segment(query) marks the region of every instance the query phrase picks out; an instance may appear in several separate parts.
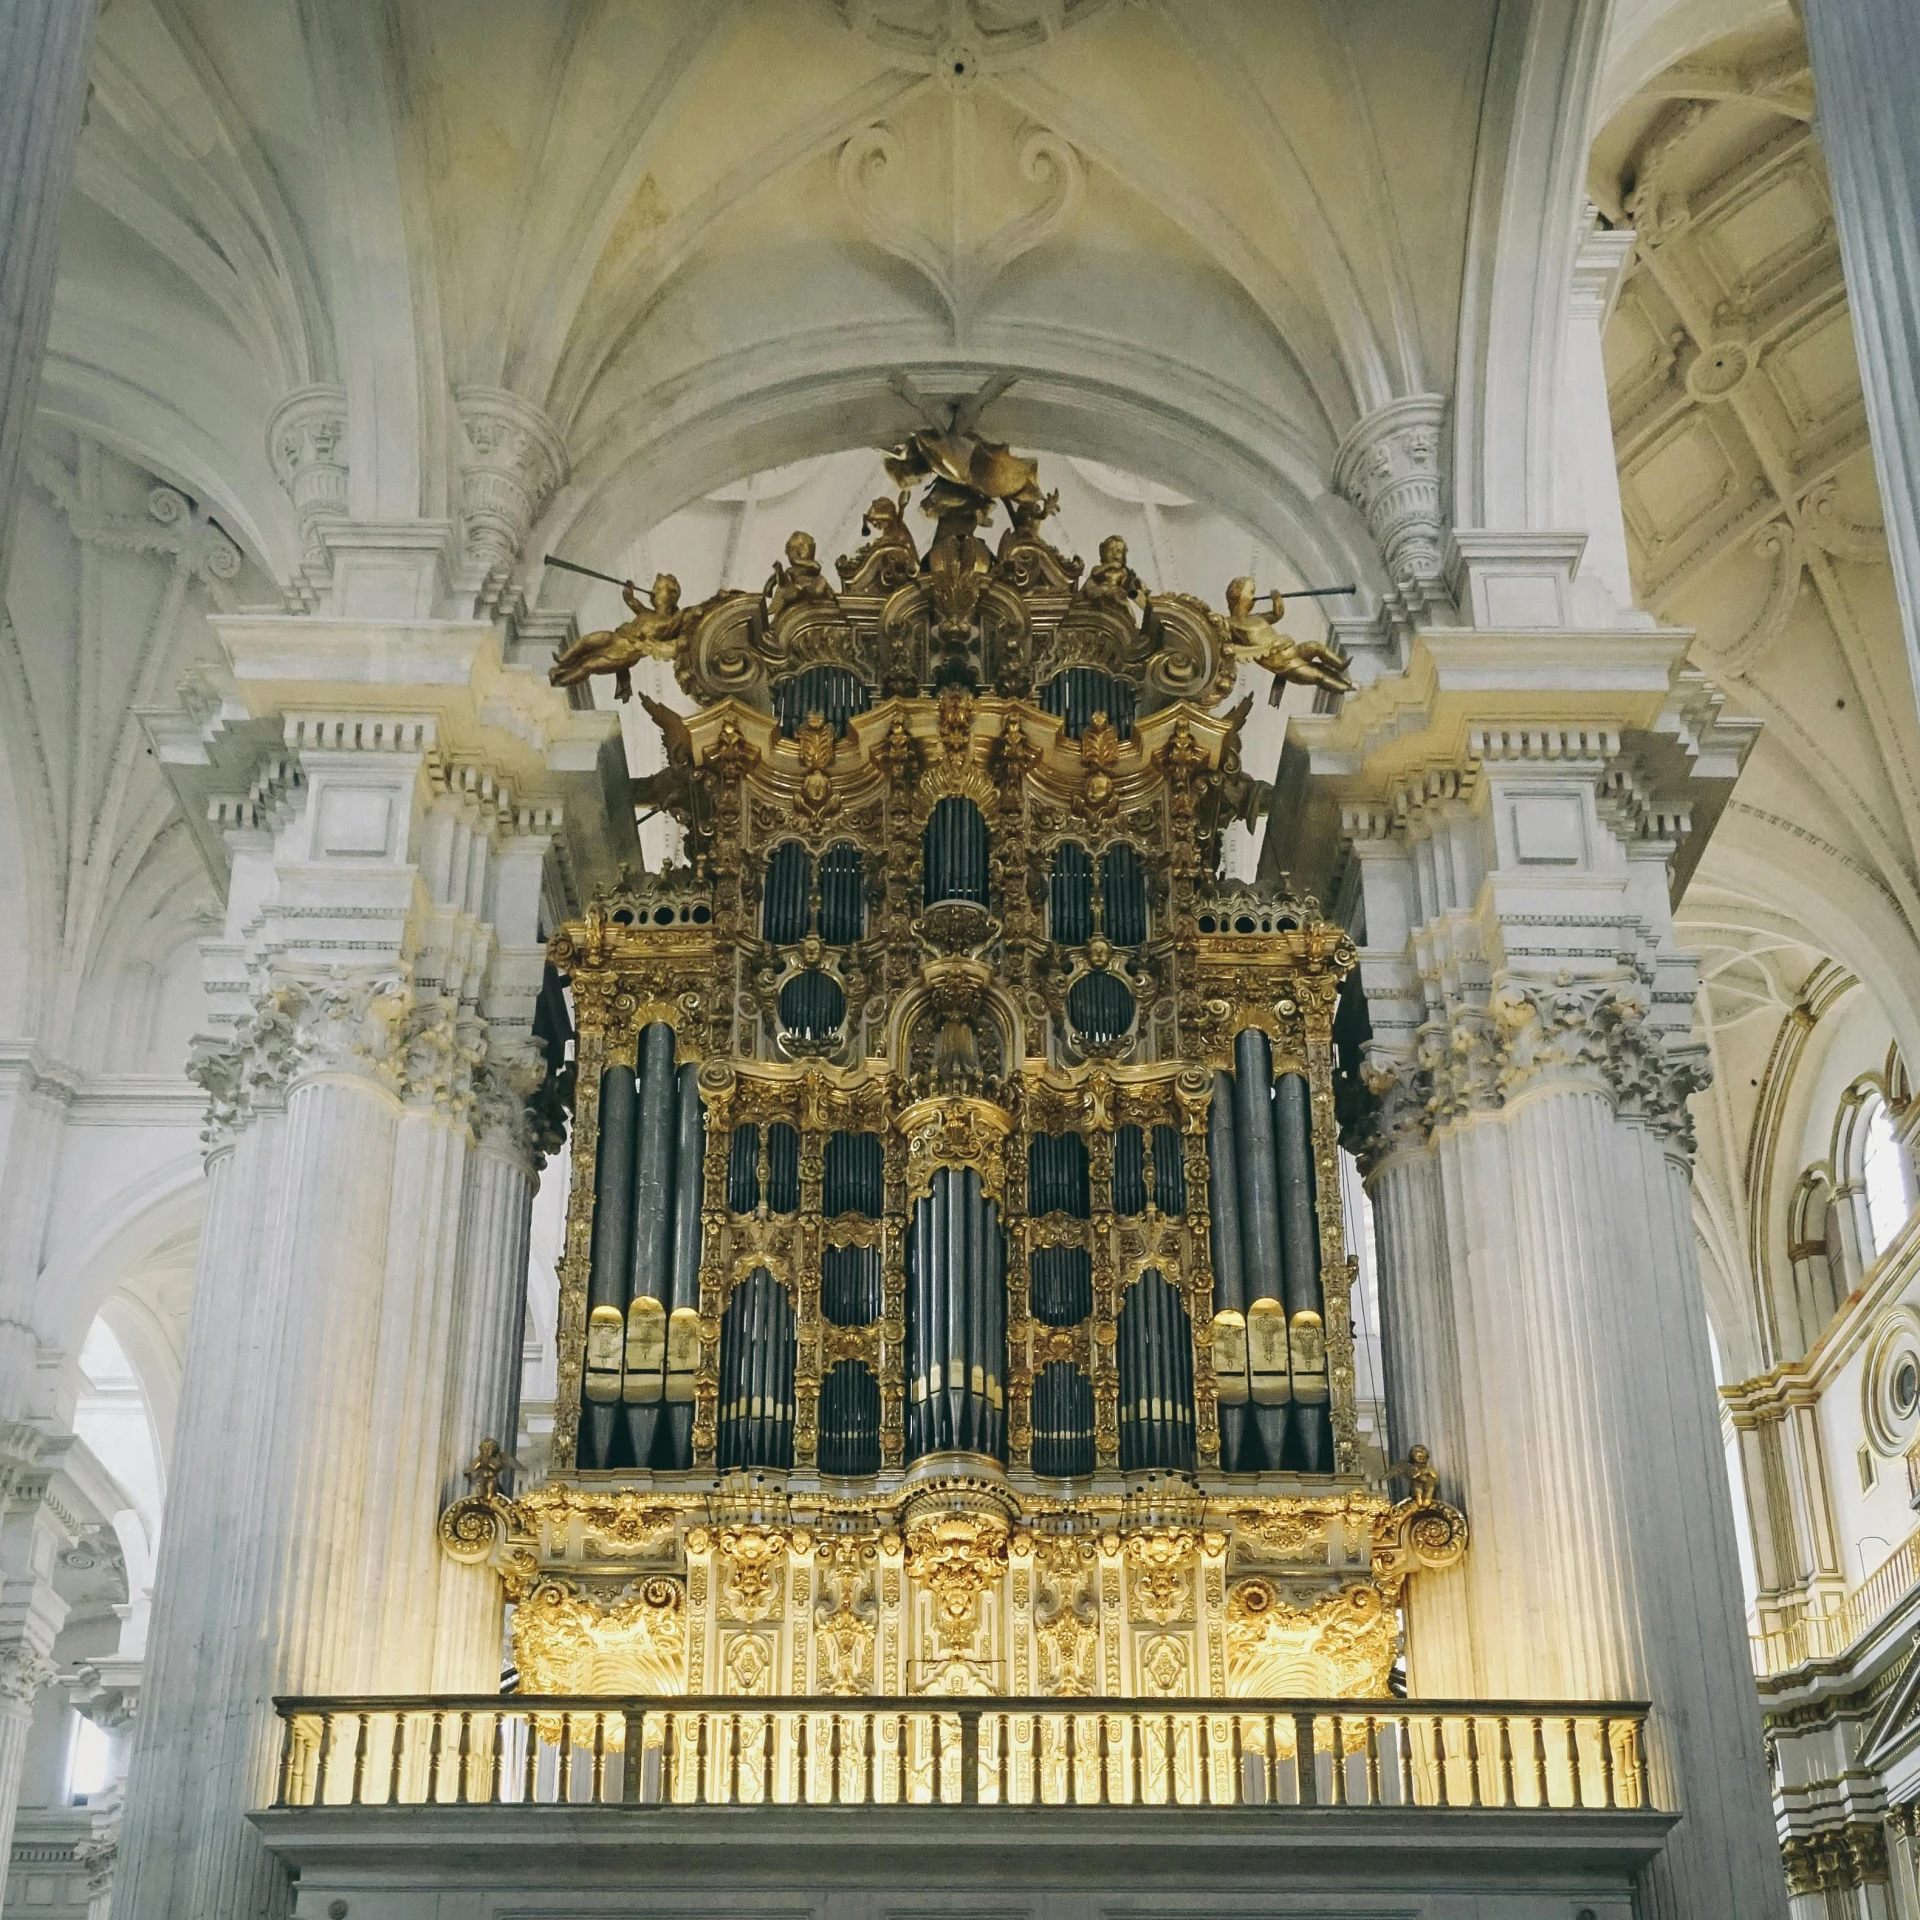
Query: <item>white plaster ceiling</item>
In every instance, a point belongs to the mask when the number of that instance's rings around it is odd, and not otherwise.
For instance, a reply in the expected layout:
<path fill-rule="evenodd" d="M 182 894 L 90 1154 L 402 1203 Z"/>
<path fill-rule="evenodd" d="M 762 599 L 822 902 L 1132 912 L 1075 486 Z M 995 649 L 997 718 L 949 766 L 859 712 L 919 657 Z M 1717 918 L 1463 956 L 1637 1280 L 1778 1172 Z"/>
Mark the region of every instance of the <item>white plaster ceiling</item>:
<path fill-rule="evenodd" d="M 1713 1050 L 1717 1086 L 1695 1103 L 1702 1147 L 1695 1187 L 1722 1350 L 1737 1373 L 1771 1363 L 1764 1291 L 1777 1278 L 1780 1196 L 1767 1182 L 1754 1135 L 1776 1039 L 1815 979 L 1843 969 L 1879 996 L 1910 1059 L 1920 1034 L 1911 983 L 1920 977 L 1920 736 L 1894 592 L 1804 47 L 1794 20 L 1763 6 L 1717 10 L 1761 22 L 1700 45 L 1673 30 L 1714 13 L 1648 3 L 1640 25 L 1666 28 L 1680 52 L 1607 120 L 1596 140 L 1589 191 L 1606 214 L 1639 238 L 1604 340 L 1623 505 L 1637 597 L 1658 616 L 1696 632 L 1692 658 L 1764 729 L 1681 906 L 1680 929 L 1704 954 L 1700 1021 Z"/>

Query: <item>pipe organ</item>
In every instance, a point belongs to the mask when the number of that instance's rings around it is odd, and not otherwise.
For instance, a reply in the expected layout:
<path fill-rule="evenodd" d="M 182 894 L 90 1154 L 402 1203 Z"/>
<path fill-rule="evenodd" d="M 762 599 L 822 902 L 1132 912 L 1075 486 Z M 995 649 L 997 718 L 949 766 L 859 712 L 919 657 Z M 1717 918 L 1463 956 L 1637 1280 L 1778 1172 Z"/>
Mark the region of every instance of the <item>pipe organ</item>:
<path fill-rule="evenodd" d="M 442 1522 L 449 1552 L 491 1556 L 508 1582 L 524 1684 L 780 1694 L 821 1690 L 1221 1694 L 1382 1692 L 1395 1653 L 1393 1600 L 1410 1571 L 1458 1558 L 1465 1527 L 1417 1462 L 1406 1499 L 1362 1473 L 1333 1101 L 1332 1018 L 1355 949 L 1307 900 L 1260 896 L 1219 880 L 1223 830 L 1267 800 L 1238 764 L 1242 706 L 1222 711 L 1250 644 L 1198 599 L 1143 591 L 1110 540 L 1092 573 L 1048 543 L 1033 467 L 989 443 L 919 435 L 895 461 L 938 524 L 925 555 L 888 499 L 831 587 L 801 534 L 764 594 L 726 593 L 634 641 L 672 654 L 690 713 L 651 705 L 669 755 L 642 795 L 683 822 L 688 861 L 600 899 L 550 943 L 576 1025 L 573 1181 L 560 1283 L 559 1386 L 548 1481 L 510 1498 L 489 1480 Z M 1001 507 L 1011 522 L 994 548 L 980 531 Z"/>

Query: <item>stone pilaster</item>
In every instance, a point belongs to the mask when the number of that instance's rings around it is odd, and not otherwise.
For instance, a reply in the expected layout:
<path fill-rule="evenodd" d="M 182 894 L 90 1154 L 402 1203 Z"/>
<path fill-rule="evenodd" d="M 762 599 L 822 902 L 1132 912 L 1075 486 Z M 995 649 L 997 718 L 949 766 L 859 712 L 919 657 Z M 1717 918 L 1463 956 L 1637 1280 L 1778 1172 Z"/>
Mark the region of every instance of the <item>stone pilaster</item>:
<path fill-rule="evenodd" d="M 0 589 L 5 586 L 16 480 L 32 428 L 51 308 L 62 222 L 86 93 L 86 64 L 97 9 L 71 0 L 16 0 L 0 13 L 0 128 L 5 130 L 0 156 Z"/>
<path fill-rule="evenodd" d="M 1686 1816 L 1646 1878 L 1645 1911 L 1668 1920 L 1783 1914 L 1690 1212 L 1688 1098 L 1703 1079 L 1689 1031 L 1694 969 L 1673 938 L 1665 878 L 1678 841 L 1690 831 L 1688 773 L 1652 745 L 1669 737 L 1683 636 L 1621 633 L 1596 655 L 1592 636 L 1418 635 L 1404 681 L 1363 690 L 1338 717 L 1306 723 L 1311 782 L 1340 804 L 1357 876 L 1361 972 L 1374 1037 L 1366 1076 L 1377 1107 L 1361 1145 L 1379 1235 L 1390 1404 L 1396 1447 L 1424 1440 L 1473 1519 L 1474 1541 L 1458 1573 L 1411 1595 L 1410 1664 L 1415 1693 L 1513 1698 L 1649 1698 L 1655 1798 Z M 1487 684 L 1503 688 L 1499 724 L 1481 709 Z"/>
<path fill-rule="evenodd" d="M 501 1622 L 497 1589 L 447 1595 L 434 1525 L 479 1432 L 513 1443 L 511 1363 L 520 1343 L 533 1144 L 520 1108 L 540 1082 L 529 1030 L 541 975 L 542 901 L 575 900 L 606 840 L 571 832 L 570 807 L 599 811 L 610 718 L 577 713 L 536 674 L 504 666 L 490 630 L 446 622 L 380 629 L 321 619 L 224 622 L 233 728 L 194 764 L 182 748 L 175 783 L 231 821 L 228 926 L 206 949 L 220 1028 L 197 1048 L 196 1071 L 209 1096 L 209 1208 L 149 1644 L 149 1681 L 136 1736 L 116 1912 L 254 1916 L 284 1893 L 243 1815 L 272 1794 L 274 1692 L 407 1692 L 497 1685 Z M 235 775 L 271 804 L 207 794 L 214 780 Z"/>
<path fill-rule="evenodd" d="M 1913 239 L 1920 226 L 1920 127 L 1912 108 L 1920 87 L 1920 20 L 1906 0 L 1806 0 L 1804 16 L 1817 93 L 1816 126 L 1825 155 L 1889 544 L 1916 691 L 1920 689 L 1920 256 Z"/>

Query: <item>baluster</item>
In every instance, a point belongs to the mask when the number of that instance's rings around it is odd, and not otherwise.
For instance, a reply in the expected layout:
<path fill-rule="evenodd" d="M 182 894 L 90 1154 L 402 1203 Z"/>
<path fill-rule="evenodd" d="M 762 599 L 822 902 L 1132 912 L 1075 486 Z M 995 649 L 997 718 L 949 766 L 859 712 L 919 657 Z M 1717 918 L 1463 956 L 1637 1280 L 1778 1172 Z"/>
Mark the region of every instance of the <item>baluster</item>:
<path fill-rule="evenodd" d="M 1366 1719 L 1366 1762 L 1367 1804 L 1374 1807 L 1383 1803 L 1378 1719 L 1369 1712 Z"/>
<path fill-rule="evenodd" d="M 680 1764 L 680 1738 L 677 1715 L 669 1709 L 662 1712 L 662 1752 L 659 1800 L 670 1805 L 677 1797 L 676 1771 Z"/>
<path fill-rule="evenodd" d="M 644 1739 L 645 1729 L 643 1713 L 630 1707 L 624 1710 L 622 1782 L 622 1803 L 632 1805 L 639 1801 L 644 1758 Z"/>
<path fill-rule="evenodd" d="M 1432 1716 L 1430 1727 L 1432 1753 L 1437 1786 L 1436 1806 L 1446 1807 L 1451 1804 L 1448 1779 L 1444 1721 L 1440 1715 Z"/>
<path fill-rule="evenodd" d="M 1634 1807 L 1648 1806 L 1648 1794 L 1646 1773 L 1645 1720 L 1644 1715 L 1635 1715 L 1630 1727 L 1630 1757 Z"/>
<path fill-rule="evenodd" d="M 1466 1733 L 1470 1804 L 1477 1808 L 1483 1804 L 1482 1797 L 1477 1726 L 1477 1716 L 1469 1714 L 1466 1719 Z"/>
<path fill-rule="evenodd" d="M 1332 1799 L 1335 1806 L 1345 1806 L 1348 1802 L 1344 1732 L 1344 1721 L 1342 1715 L 1336 1714 L 1332 1717 Z"/>
<path fill-rule="evenodd" d="M 770 1709 L 765 1715 L 760 1753 L 760 1793 L 762 1805 L 775 1803 L 778 1784 L 778 1771 L 776 1751 L 780 1731 L 775 1716 Z"/>
<path fill-rule="evenodd" d="M 369 1714 L 363 1710 L 356 1715 L 357 1725 L 349 1805 L 358 1805 L 362 1803 L 362 1792 L 368 1744 Z"/>
<path fill-rule="evenodd" d="M 594 1714 L 594 1732 L 591 1777 L 590 1804 L 599 1805 L 604 1803 L 605 1742 L 605 1713 L 597 1709 Z"/>
<path fill-rule="evenodd" d="M 1537 1805 L 1544 1808 L 1550 1805 L 1550 1796 L 1543 1717 L 1536 1715 L 1531 1717 L 1532 1745 Z"/>
<path fill-rule="evenodd" d="M 334 1727 L 334 1716 L 330 1711 L 321 1714 L 322 1730 L 316 1767 L 315 1788 L 312 1805 L 324 1805 L 326 1801 L 327 1780 L 333 1743 Z"/>
<path fill-rule="evenodd" d="M 712 1764 L 711 1757 L 710 1716 L 702 1712 L 696 1719 L 696 1748 L 694 1756 L 694 1799 L 711 1801 L 717 1797 L 712 1791 L 709 1776 Z"/>
<path fill-rule="evenodd" d="M 492 1720 L 488 1805 L 498 1805 L 502 1798 L 502 1780 L 504 1756 L 504 1735 L 505 1713 L 495 1710 Z"/>
<path fill-rule="evenodd" d="M 1277 1806 L 1280 1802 L 1280 1756 L 1278 1742 L 1278 1721 L 1272 1714 L 1262 1715 L 1263 1744 L 1262 1767 L 1267 1804 Z"/>
<path fill-rule="evenodd" d="M 1506 1808 L 1516 1805 L 1514 1769 L 1510 1716 L 1503 1714 L 1499 1718 L 1499 1751 L 1501 1778 L 1501 1798 L 1499 1804 Z"/>
<path fill-rule="evenodd" d="M 566 1711 L 560 1715 L 560 1737 L 557 1780 L 557 1802 L 563 1805 L 571 1803 L 572 1771 L 572 1713 Z"/>
<path fill-rule="evenodd" d="M 436 1804 L 439 1799 L 439 1790 L 444 1738 L 444 1709 L 436 1708 L 432 1714 L 430 1741 L 428 1778 L 425 1798 L 426 1804 Z"/>
<path fill-rule="evenodd" d="M 795 1781 L 794 1804 L 805 1805 L 809 1803 L 812 1716 L 802 1711 L 795 1719 Z"/>
<path fill-rule="evenodd" d="M 537 1717 L 529 1711 L 524 1718 L 525 1736 L 521 1803 L 530 1805 L 535 1803 L 537 1795 L 537 1776 L 539 1737 Z"/>
<path fill-rule="evenodd" d="M 461 1709 L 457 1759 L 458 1763 L 456 1794 L 456 1804 L 468 1804 L 469 1766 L 471 1739 L 471 1710 Z"/>
<path fill-rule="evenodd" d="M 282 1733 L 275 1798 L 273 1804 L 277 1808 L 285 1807 L 288 1803 L 294 1747 L 294 1715 L 289 1712 L 282 1715 Z"/>
<path fill-rule="evenodd" d="M 1109 1720 L 1104 1712 L 1099 1716 L 1097 1733 L 1099 1770 L 1097 1805 L 1113 1804 L 1108 1774 L 1111 1750 L 1109 1734 Z"/>
<path fill-rule="evenodd" d="M 1584 1806 L 1584 1790 L 1581 1775 L 1577 1724 L 1575 1719 L 1570 1716 L 1565 1719 L 1565 1726 L 1572 1794 L 1571 1805 L 1576 1809 Z"/>
<path fill-rule="evenodd" d="M 1398 1719 L 1399 1770 L 1403 1805 L 1410 1808 L 1417 1803 L 1412 1756 L 1411 1723 L 1409 1716 L 1402 1715 Z"/>
<path fill-rule="evenodd" d="M 979 1709 L 962 1708 L 960 1716 L 960 1804 L 973 1805 L 979 1803 L 978 1779 L 979 1759 Z"/>
<path fill-rule="evenodd" d="M 1605 1808 L 1612 1809 L 1617 1807 L 1614 1757 L 1612 1747 L 1612 1728 L 1614 1723 L 1611 1718 L 1602 1717 L 1599 1727 L 1600 1745 Z"/>
<path fill-rule="evenodd" d="M 1293 1718 L 1295 1730 L 1297 1801 L 1300 1806 L 1318 1805 L 1317 1770 L 1315 1752 L 1315 1716 L 1310 1713 L 1294 1713 Z"/>

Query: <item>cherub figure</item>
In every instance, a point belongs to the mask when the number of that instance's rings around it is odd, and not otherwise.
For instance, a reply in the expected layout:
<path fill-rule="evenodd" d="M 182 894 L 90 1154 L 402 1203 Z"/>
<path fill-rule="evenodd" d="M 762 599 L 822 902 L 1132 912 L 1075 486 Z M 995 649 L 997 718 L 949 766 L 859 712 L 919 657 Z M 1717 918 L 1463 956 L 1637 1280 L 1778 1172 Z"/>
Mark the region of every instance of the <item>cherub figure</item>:
<path fill-rule="evenodd" d="M 1243 575 L 1231 581 L 1225 592 L 1231 651 L 1238 657 L 1250 658 L 1275 676 L 1269 703 L 1278 706 L 1285 683 L 1307 685 L 1342 693 L 1354 691 L 1345 658 L 1328 645 L 1310 638 L 1294 638 L 1279 631 L 1277 623 L 1285 610 L 1281 594 L 1259 595 L 1253 577 Z M 1261 613 L 1258 604 L 1263 597 L 1271 600 L 1272 613 Z"/>
<path fill-rule="evenodd" d="M 1059 496 L 1056 490 L 1039 499 L 1023 498 L 1008 504 L 1012 524 L 1002 537 L 997 550 L 998 570 L 1021 587 L 1070 588 L 1083 568 L 1079 557 L 1068 558 L 1048 542 L 1040 531 L 1044 521 L 1059 510 Z"/>
<path fill-rule="evenodd" d="M 776 561 L 763 590 L 769 624 L 775 622 L 788 608 L 804 602 L 833 602 L 834 596 L 816 556 L 816 544 L 813 536 L 803 531 L 794 531 L 785 542 L 785 562 Z"/>
<path fill-rule="evenodd" d="M 1107 606 L 1122 617 L 1131 621 L 1130 607 L 1145 607 L 1147 595 L 1139 576 L 1129 567 L 1127 542 L 1119 535 L 1109 535 L 1099 545 L 1100 562 L 1088 575 L 1081 594 L 1084 600 Z"/>
<path fill-rule="evenodd" d="M 862 517 L 861 532 L 868 538 L 854 555 L 837 558 L 836 567 L 844 588 L 853 588 L 856 582 L 885 590 L 902 585 L 919 570 L 919 553 L 904 517 L 905 494 L 898 502 L 886 496 L 875 497 Z"/>
<path fill-rule="evenodd" d="M 710 601 L 689 609 L 680 607 L 681 586 L 675 575 L 657 574 L 648 605 L 633 581 L 624 582 L 621 594 L 634 617 L 616 628 L 583 634 L 555 660 L 548 677 L 555 687 L 581 684 L 597 673 L 612 673 L 615 677 L 615 698 L 624 702 L 632 696 L 630 669 L 642 658 L 672 659 L 681 639 L 714 602 Z"/>

